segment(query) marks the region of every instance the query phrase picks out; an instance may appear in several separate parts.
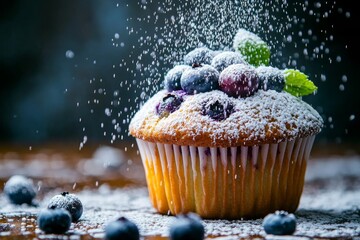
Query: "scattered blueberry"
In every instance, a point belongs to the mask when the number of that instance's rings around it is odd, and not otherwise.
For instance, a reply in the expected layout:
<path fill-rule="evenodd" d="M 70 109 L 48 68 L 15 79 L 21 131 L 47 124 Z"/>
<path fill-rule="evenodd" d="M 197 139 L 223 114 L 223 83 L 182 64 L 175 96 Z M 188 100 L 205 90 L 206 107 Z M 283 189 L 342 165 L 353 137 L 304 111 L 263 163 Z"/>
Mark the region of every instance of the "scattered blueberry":
<path fill-rule="evenodd" d="M 254 67 L 244 64 L 235 64 L 231 65 L 223 70 L 220 75 L 219 80 L 220 89 L 224 92 L 233 97 L 246 97 L 250 96 L 257 91 L 258 87 L 258 77 Z"/>
<path fill-rule="evenodd" d="M 212 66 L 220 72 L 226 68 L 227 67 L 233 64 L 247 64 L 242 55 L 238 52 L 224 51 L 224 52 L 217 54 L 213 59 L 211 63 Z"/>
<path fill-rule="evenodd" d="M 295 216 L 284 211 L 277 211 L 273 214 L 270 214 L 265 217 L 262 225 L 263 225 L 264 229 L 267 234 L 280 235 L 291 235 L 295 232 L 296 228 L 296 220 Z"/>
<path fill-rule="evenodd" d="M 124 217 L 122 217 L 118 219 L 117 220 L 110 223 L 105 227 L 105 239 L 108 240 L 116 240 L 120 239 L 133 240 L 137 240 L 141 237 L 140 236 L 138 228 L 135 224 Z"/>
<path fill-rule="evenodd" d="M 219 74 L 217 70 L 211 66 L 209 65 L 202 65 L 194 64 L 192 68 L 184 71 L 184 73 L 182 74 L 180 82 L 181 82 L 181 86 L 184 91 L 189 94 L 194 94 L 202 92 L 207 92 L 209 91 L 218 89 L 218 84 Z"/>
<path fill-rule="evenodd" d="M 11 230 L 11 225 L 8 223 L 0 223 L 0 233 L 3 232 L 7 232 Z"/>
<path fill-rule="evenodd" d="M 175 111 L 180 108 L 180 104 L 181 105 L 183 101 L 183 97 L 186 93 L 183 91 L 173 91 L 175 92 L 168 93 L 162 100 L 158 105 L 157 103 L 156 110 L 157 114 L 161 117 L 166 117 L 171 113 Z"/>
<path fill-rule="evenodd" d="M 207 103 L 207 104 L 203 106 L 202 113 L 204 115 L 206 115 L 213 119 L 217 121 L 221 121 L 224 120 L 229 117 L 232 112 L 233 114 L 234 109 L 232 104 L 227 102 L 222 103 L 217 100 L 215 101 L 211 101 Z"/>
<path fill-rule="evenodd" d="M 71 225 L 71 216 L 67 210 L 63 209 L 44 209 L 39 213 L 38 218 L 38 225 L 41 230 L 48 234 L 62 234 L 69 230 L 69 229 Z"/>
<path fill-rule="evenodd" d="M 61 209 L 61 208 L 66 210 L 70 213 L 72 221 L 72 222 L 76 222 L 81 216 L 83 212 L 83 206 L 79 198 L 75 195 L 68 192 L 64 192 L 60 194 L 53 197 L 50 201 L 48 207 L 50 209 Z"/>
<path fill-rule="evenodd" d="M 165 88 L 170 92 L 176 90 L 181 90 L 180 79 L 184 71 L 191 68 L 190 66 L 186 65 L 178 65 L 176 66 L 170 70 L 169 71 L 165 76 L 164 81 Z"/>
<path fill-rule="evenodd" d="M 193 50 L 186 55 L 185 55 L 184 59 L 184 63 L 191 66 L 194 64 L 210 64 L 214 56 L 214 52 L 211 50 L 205 47 L 201 47 Z"/>
<path fill-rule="evenodd" d="M 15 204 L 32 204 L 32 202 L 36 194 L 35 188 L 32 180 L 20 175 L 15 175 L 10 178 L 6 183 L 4 188 L 4 192 L 11 202 Z"/>
<path fill-rule="evenodd" d="M 173 240 L 203 240 L 204 238 L 205 232 L 204 227 L 201 222 L 201 220 L 199 216 L 193 213 L 189 213 L 184 215 L 179 215 L 176 220 L 170 227 L 170 239 Z"/>
<path fill-rule="evenodd" d="M 256 69 L 256 71 L 259 77 L 259 89 L 268 90 L 274 90 L 278 92 L 280 92 L 284 89 L 285 85 L 285 77 L 283 71 L 277 68 L 272 67 L 268 66 L 261 66 Z"/>

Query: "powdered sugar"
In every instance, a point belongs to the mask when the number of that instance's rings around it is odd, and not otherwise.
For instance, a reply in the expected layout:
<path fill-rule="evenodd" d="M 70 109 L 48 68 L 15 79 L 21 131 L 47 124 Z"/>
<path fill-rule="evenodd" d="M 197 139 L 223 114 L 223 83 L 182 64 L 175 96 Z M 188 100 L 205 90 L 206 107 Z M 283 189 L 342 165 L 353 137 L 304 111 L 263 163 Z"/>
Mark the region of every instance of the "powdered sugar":
<path fill-rule="evenodd" d="M 274 67 L 268 66 L 261 66 L 255 69 L 259 78 L 259 89 L 268 90 L 274 90 L 280 92 L 285 88 L 285 76 L 284 71 Z"/>
<path fill-rule="evenodd" d="M 20 191 L 23 191 L 30 192 L 31 195 L 35 195 L 35 191 L 34 187 L 33 182 L 32 180 L 21 175 L 14 175 L 9 179 L 5 185 L 4 190 L 4 192 L 6 192 L 9 194 L 14 194 Z"/>
<path fill-rule="evenodd" d="M 248 97 L 258 90 L 258 78 L 256 73 L 255 68 L 249 65 L 241 64 L 233 64 L 228 67 L 221 72 L 219 79 L 219 85 L 221 90 L 226 93 L 230 96 L 237 97 Z"/>
<path fill-rule="evenodd" d="M 260 66 L 256 68 L 256 71 L 262 75 L 268 76 L 267 77 L 267 78 L 274 77 L 284 77 L 284 75 L 283 71 L 275 67 L 267 66 Z"/>
<path fill-rule="evenodd" d="M 211 63 L 211 65 L 217 69 L 220 72 L 226 68 L 227 67 L 233 64 L 237 64 L 241 63 L 246 64 L 246 62 L 243 58 L 243 57 L 239 52 L 225 51 L 224 52 L 217 54 L 213 59 Z"/>
<path fill-rule="evenodd" d="M 323 174 L 322 178 L 315 178 L 305 183 L 305 189 L 300 204 L 300 208 L 295 214 L 297 218 L 297 229 L 294 238 L 298 239 L 305 237 L 349 237 L 360 236 L 360 225 L 359 221 L 360 207 L 360 172 L 353 172 L 351 181 L 339 173 L 346 169 L 353 167 L 360 162 L 360 156 L 340 160 L 335 158 L 331 161 L 323 160 L 310 161 L 307 175 L 315 176 L 319 169 L 326 169 L 327 175 Z M 142 236 L 158 235 L 167 236 L 169 227 L 175 217 L 156 214 L 149 201 L 146 188 L 133 188 L 111 189 L 106 185 L 102 185 L 99 189 L 85 190 L 77 193 L 84 206 L 84 213 L 79 222 L 72 225 L 69 235 L 73 237 L 88 235 L 95 237 L 103 237 L 104 226 L 109 222 L 114 220 L 120 216 L 124 216 L 135 222 L 139 227 Z M 12 230 L 17 225 L 25 224 L 20 233 L 32 234 L 37 231 L 39 239 L 45 236 L 37 229 L 30 227 L 37 223 L 35 216 L 39 210 L 45 208 L 50 198 L 58 192 L 49 192 L 40 203 L 40 208 L 26 206 L 16 207 L 8 202 L 1 194 L 0 199 L 0 223 L 9 223 Z M 262 219 L 256 220 L 203 220 L 207 235 L 224 236 L 215 239 L 237 239 L 256 235 L 265 236 L 262 226 Z M 0 236 L 6 236 L 10 232 L 4 232 Z M 270 235 L 265 238 L 273 239 Z M 13 221 L 15 217 L 21 219 Z M 20 220 L 21 224 L 15 223 Z"/>
<path fill-rule="evenodd" d="M 190 69 L 191 67 L 187 65 L 176 65 L 176 66 L 167 72 L 167 73 L 164 78 L 164 84 L 166 89 L 171 90 L 177 90 L 181 89 L 180 83 L 180 79 L 182 74 L 186 69 Z"/>
<path fill-rule="evenodd" d="M 195 63 L 198 64 L 210 64 L 215 54 L 214 51 L 211 50 L 205 47 L 201 47 L 193 50 L 184 56 L 184 63 L 188 65 L 191 65 Z"/>
<path fill-rule="evenodd" d="M 148 101 L 140 111 L 135 115 L 130 124 L 130 131 L 132 135 L 141 139 L 166 143 L 174 143 L 180 145 L 211 146 L 220 146 L 225 147 L 243 145 L 252 145 L 266 143 L 277 143 L 283 141 L 316 134 L 320 131 L 323 123 L 321 118 L 317 112 L 310 106 L 301 100 L 285 92 L 265 91 L 260 90 L 251 97 L 243 98 L 233 98 L 220 91 L 216 90 L 214 91 L 186 96 L 184 101 L 178 110 L 174 112 L 165 118 L 159 118 L 155 113 L 155 107 L 167 93 L 166 91 L 161 91 Z M 209 101 L 214 100 L 221 102 L 225 101 L 234 106 L 234 112 L 226 119 L 222 121 L 216 121 L 205 115 L 201 114 L 204 105 Z"/>
<path fill-rule="evenodd" d="M 264 41 L 259 37 L 255 34 L 246 30 L 241 28 L 242 29 L 239 29 L 234 38 L 233 43 L 233 48 L 236 49 L 239 47 L 239 44 L 243 44 L 247 42 L 247 41 L 251 41 L 257 43 L 264 43 Z"/>

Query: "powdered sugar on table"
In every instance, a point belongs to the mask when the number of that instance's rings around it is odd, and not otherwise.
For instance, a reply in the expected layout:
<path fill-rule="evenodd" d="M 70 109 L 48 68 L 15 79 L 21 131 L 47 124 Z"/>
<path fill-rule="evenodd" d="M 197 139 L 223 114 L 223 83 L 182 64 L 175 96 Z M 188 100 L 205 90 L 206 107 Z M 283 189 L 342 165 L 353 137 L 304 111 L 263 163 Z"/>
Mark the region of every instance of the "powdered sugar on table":
<path fill-rule="evenodd" d="M 349 237 L 360 236 L 360 171 L 343 171 L 343 169 L 359 169 L 360 163 L 360 157 L 352 157 L 345 159 L 320 159 L 310 162 L 308 169 L 304 193 L 301 200 L 300 206 L 296 214 L 298 221 L 297 230 L 294 237 L 297 239 L 306 237 Z M 142 235 L 147 236 L 159 235 L 167 236 L 169 226 L 175 218 L 171 216 L 165 216 L 156 213 L 149 201 L 146 188 L 134 188 L 112 189 L 106 185 L 101 185 L 97 190 L 83 190 L 77 193 L 84 206 L 84 213 L 79 222 L 72 225 L 69 233 L 74 236 L 88 234 L 94 237 L 104 237 L 103 229 L 106 224 L 120 216 L 124 216 L 135 222 L 139 227 Z M 207 235 L 222 236 L 218 239 L 236 239 L 258 235 L 266 236 L 261 226 L 262 219 L 256 220 L 204 220 Z M 0 200 L 0 220 L 17 216 L 22 217 L 25 222 L 27 216 L 32 216 L 29 221 L 35 222 L 35 214 L 42 208 L 46 206 L 51 197 L 59 192 L 51 192 L 46 194 L 40 203 L 40 208 L 11 205 L 2 194 Z M 318 178 L 317 174 L 319 169 L 323 169 Z M 34 231 L 39 233 L 39 229 Z M 24 228 L 24 232 L 28 231 Z"/>

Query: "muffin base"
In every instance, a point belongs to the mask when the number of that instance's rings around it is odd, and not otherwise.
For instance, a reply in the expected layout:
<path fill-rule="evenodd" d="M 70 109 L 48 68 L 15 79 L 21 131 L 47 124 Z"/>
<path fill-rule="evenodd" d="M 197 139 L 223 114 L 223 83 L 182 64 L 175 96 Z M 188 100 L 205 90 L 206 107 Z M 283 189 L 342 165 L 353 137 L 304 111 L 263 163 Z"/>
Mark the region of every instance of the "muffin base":
<path fill-rule="evenodd" d="M 258 218 L 276 210 L 284 210 L 292 213 L 297 209 L 303 188 L 306 165 L 315 137 L 310 136 L 276 144 L 265 144 L 257 146 L 244 146 L 224 148 L 216 148 L 185 146 L 149 142 L 137 139 L 137 143 L 144 166 L 151 201 L 155 209 L 162 214 L 171 214 L 176 215 L 181 213 L 194 212 L 205 218 L 237 219 L 244 218 Z"/>

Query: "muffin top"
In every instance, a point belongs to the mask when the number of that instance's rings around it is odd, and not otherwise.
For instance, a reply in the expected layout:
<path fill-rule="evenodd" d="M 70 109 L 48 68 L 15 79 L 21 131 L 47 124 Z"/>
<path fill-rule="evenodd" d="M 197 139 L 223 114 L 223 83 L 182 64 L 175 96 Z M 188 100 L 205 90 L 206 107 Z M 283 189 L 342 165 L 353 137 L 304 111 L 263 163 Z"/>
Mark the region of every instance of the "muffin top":
<path fill-rule="evenodd" d="M 286 92 L 277 92 L 273 90 L 264 91 L 259 89 L 254 95 L 244 98 L 234 98 L 221 91 L 217 90 L 191 95 L 186 94 L 181 91 L 170 92 L 163 90 L 156 94 L 142 106 L 141 110 L 137 112 L 130 124 L 130 132 L 133 136 L 147 141 L 181 145 L 216 147 L 247 146 L 270 143 L 275 143 L 316 134 L 320 131 L 323 123 L 318 113 L 309 105 L 300 99 Z M 170 102 L 168 107 L 162 108 L 163 102 Z"/>
<path fill-rule="evenodd" d="M 214 51 L 205 47 L 197 48 L 185 55 L 182 64 L 176 66 L 165 75 L 164 82 L 165 89 L 159 92 L 144 104 L 132 120 L 129 127 L 130 134 L 137 138 L 147 141 L 169 144 L 215 147 L 250 146 L 264 144 L 278 143 L 317 134 L 321 130 L 323 123 L 322 119 L 314 109 L 302 100 L 301 96 L 311 94 L 318 89 L 307 75 L 295 69 L 289 69 L 281 70 L 275 67 L 268 66 L 270 62 L 270 47 L 256 35 L 240 28 L 234 39 L 233 50 L 223 50 Z"/>

